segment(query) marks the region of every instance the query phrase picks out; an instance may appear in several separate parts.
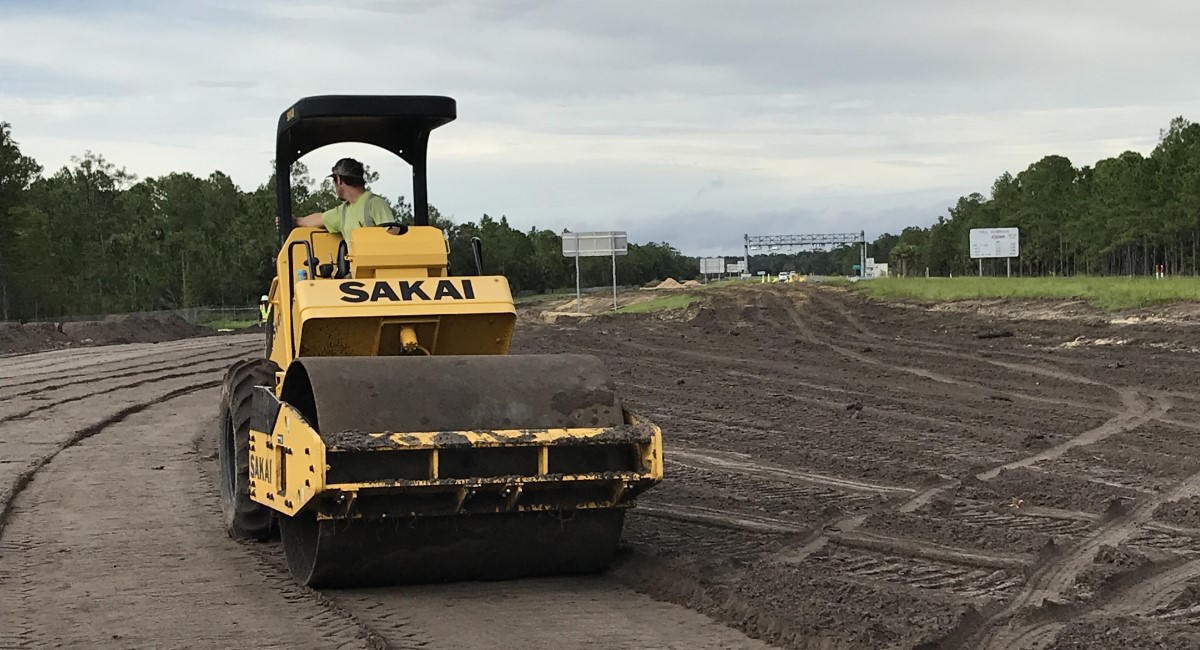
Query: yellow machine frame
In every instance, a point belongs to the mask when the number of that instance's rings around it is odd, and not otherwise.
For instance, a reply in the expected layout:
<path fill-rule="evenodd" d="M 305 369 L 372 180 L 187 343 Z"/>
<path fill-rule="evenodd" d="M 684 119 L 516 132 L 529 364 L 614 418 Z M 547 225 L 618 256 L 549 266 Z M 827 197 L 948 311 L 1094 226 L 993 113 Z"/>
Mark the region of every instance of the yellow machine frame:
<path fill-rule="evenodd" d="M 353 233 L 354 253 L 346 253 L 351 277 L 339 279 L 311 278 L 312 265 L 297 265 L 294 250 L 335 265 L 342 237 L 312 228 L 295 228 L 278 256 L 276 277 L 269 296 L 275 334 L 270 357 L 279 367 L 274 394 L 278 399 L 287 367 L 299 356 L 372 356 L 406 354 L 507 355 L 517 317 L 508 283 L 503 276 L 448 276 L 448 247 L 439 228 L 412 225 L 400 236 L 381 228 L 361 228 Z M 293 406 L 283 403 L 270 427 L 251 428 L 250 493 L 252 500 L 287 516 L 295 515 L 322 493 L 345 505 L 338 517 L 358 517 L 353 508 L 361 494 L 385 492 L 454 493 L 454 509 L 415 508 L 389 515 L 454 514 L 473 512 L 470 497 L 482 492 L 502 493 L 503 500 L 487 500 L 486 512 L 533 511 L 556 507 L 538 499 L 522 500 L 541 485 L 592 487 L 586 500 L 573 501 L 571 508 L 607 508 L 628 506 L 627 492 L 644 490 L 660 481 L 663 475 L 661 430 L 625 412 L 627 431 L 616 444 L 633 445 L 638 463 L 635 471 L 551 475 L 549 459 L 560 450 L 581 444 L 606 444 L 610 428 L 580 428 L 459 431 L 459 445 L 473 448 L 524 447 L 537 457 L 537 472 L 500 478 L 446 478 L 439 475 L 439 439 L 447 432 L 371 432 L 371 452 L 422 454 L 427 473 L 421 477 L 340 483 L 327 479 L 329 454 L 336 454 Z M 301 270 L 306 279 L 283 282 L 279 278 L 296 278 Z M 323 510 L 319 518 L 334 516 Z"/>

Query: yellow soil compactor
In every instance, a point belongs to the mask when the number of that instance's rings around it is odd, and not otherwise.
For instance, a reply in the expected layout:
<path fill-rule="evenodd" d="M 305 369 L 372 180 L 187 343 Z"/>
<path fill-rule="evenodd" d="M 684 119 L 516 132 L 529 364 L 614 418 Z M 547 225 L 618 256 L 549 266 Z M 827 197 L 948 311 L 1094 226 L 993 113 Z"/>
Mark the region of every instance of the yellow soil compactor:
<path fill-rule="evenodd" d="M 663 476 L 661 431 L 624 409 L 599 358 L 578 354 L 508 355 L 517 316 L 506 278 L 483 273 L 482 244 L 472 240 L 475 268 L 450 270 L 444 232 L 427 224 L 426 163 L 429 132 L 457 117 L 454 99 L 434 96 L 320 96 L 301 99 L 281 115 L 277 131 L 276 184 L 281 246 L 270 291 L 266 357 L 239 362 L 228 371 L 223 385 L 219 447 L 220 496 L 226 529 L 234 538 L 266 540 L 278 532 L 288 567 L 298 581 L 315 587 L 359 586 L 594 572 L 609 566 L 621 535 L 625 511 Z M 368 143 L 392 152 L 412 166 L 413 224 L 378 224 L 353 230 L 350 242 L 321 229 L 292 227 L 290 169 L 295 161 L 319 147 L 342 142 Z"/>

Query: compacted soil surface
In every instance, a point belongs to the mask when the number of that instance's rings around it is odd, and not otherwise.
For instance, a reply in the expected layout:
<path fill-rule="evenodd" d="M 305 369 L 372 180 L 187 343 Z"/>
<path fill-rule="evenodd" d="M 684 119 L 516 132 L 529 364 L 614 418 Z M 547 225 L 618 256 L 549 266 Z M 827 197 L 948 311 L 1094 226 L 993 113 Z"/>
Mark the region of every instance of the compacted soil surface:
<path fill-rule="evenodd" d="M 0 647 L 579 648 L 1200 648 L 1200 389 L 1193 377 L 1200 354 L 1200 327 L 1184 321 L 1009 320 L 995 314 L 871 302 L 832 286 L 745 285 L 707 291 L 705 300 L 681 313 L 545 319 L 523 312 L 512 353 L 583 352 L 603 358 L 627 408 L 654 421 L 664 431 L 666 479 L 628 515 L 621 550 L 613 569 L 599 576 L 353 590 L 310 590 L 288 577 L 277 544 L 235 543 L 221 529 L 214 486 L 215 434 L 220 378 L 233 362 L 262 353 L 261 333 L 55 350 L 0 357 Z"/>

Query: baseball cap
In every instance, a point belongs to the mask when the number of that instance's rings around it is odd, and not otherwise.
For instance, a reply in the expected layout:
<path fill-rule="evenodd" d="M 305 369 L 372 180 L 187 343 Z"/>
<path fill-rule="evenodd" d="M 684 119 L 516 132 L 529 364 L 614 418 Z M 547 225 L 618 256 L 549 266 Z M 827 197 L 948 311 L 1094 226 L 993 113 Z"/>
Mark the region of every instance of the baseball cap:
<path fill-rule="evenodd" d="M 336 175 L 343 177 L 357 179 L 364 179 L 365 175 L 363 164 L 358 161 L 351 158 L 343 158 L 336 162 L 329 177 Z"/>

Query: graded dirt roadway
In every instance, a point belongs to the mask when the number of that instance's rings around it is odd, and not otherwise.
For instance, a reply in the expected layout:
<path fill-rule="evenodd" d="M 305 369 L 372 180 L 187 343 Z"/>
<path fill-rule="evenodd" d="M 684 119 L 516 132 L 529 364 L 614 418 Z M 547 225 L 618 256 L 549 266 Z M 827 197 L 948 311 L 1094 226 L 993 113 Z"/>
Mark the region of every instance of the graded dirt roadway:
<path fill-rule="evenodd" d="M 598 577 L 317 592 L 299 587 L 286 575 L 277 545 L 235 543 L 221 532 L 213 487 L 213 423 L 224 367 L 261 349 L 261 335 L 210 337 L 163 343 L 97 347 L 0 357 L 0 647 L 570 648 L 1183 648 L 1200 647 L 1200 391 L 1193 377 L 1200 354 L 1200 326 L 1174 323 L 1111 326 L 1099 320 L 1021 321 L 871 303 L 831 287 L 755 285 L 714 291 L 705 305 L 673 320 L 626 316 L 545 324 L 523 317 L 513 352 L 589 351 L 605 359 L 628 406 L 663 426 L 668 478 L 629 516 L 621 555 L 612 572 Z"/>

